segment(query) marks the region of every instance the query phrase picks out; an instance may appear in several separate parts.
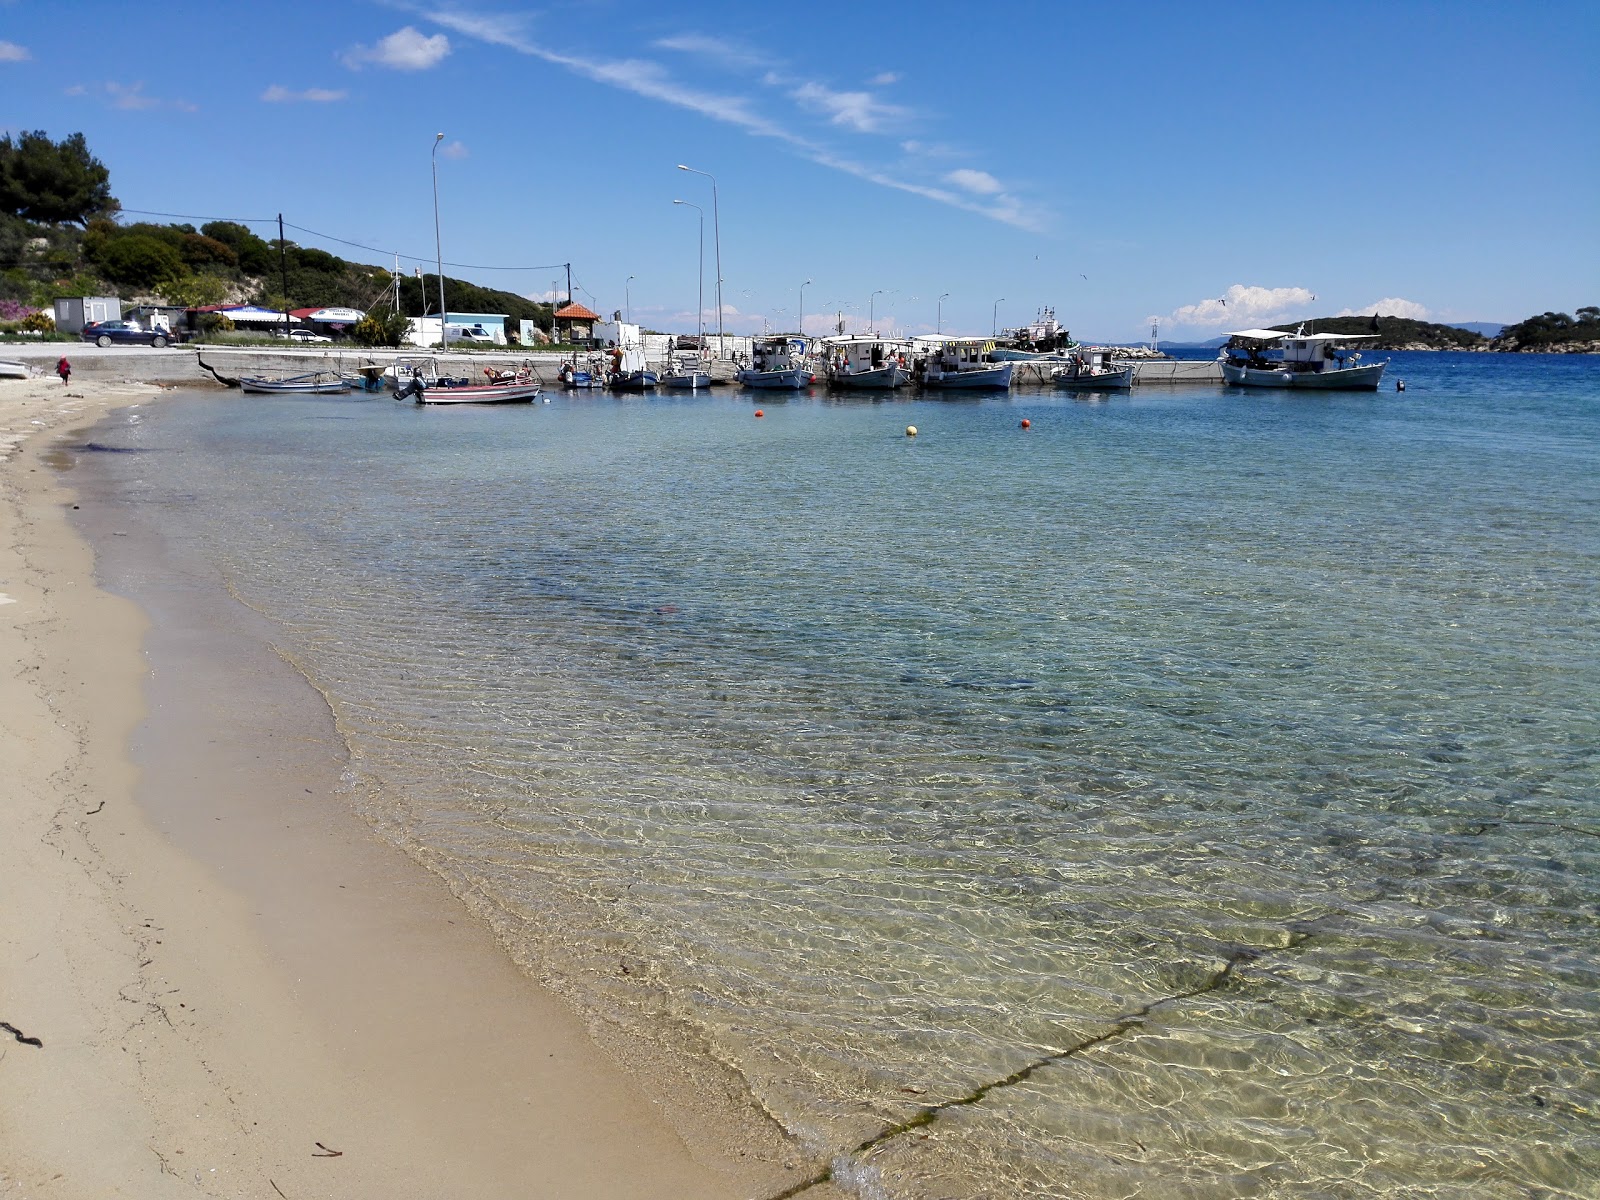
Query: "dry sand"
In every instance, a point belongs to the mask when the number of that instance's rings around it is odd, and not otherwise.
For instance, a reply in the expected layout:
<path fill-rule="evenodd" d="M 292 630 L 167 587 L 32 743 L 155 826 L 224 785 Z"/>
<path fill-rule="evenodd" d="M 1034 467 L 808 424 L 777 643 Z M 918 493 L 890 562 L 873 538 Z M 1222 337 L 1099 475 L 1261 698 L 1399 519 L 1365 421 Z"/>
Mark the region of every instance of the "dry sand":
<path fill-rule="evenodd" d="M 5 774 L 0 864 L 0 1019 L 17 1031 L 0 1030 L 0 1194 L 21 1197 L 412 1197 L 729 1198 L 773 1194 L 814 1168 L 784 1170 L 708 1149 L 716 1137 L 683 1137 L 684 1119 L 658 1087 L 652 1100 L 564 1007 L 525 977 L 440 883 L 339 806 L 328 804 L 343 759 L 306 686 L 263 647 L 221 646 L 227 627 L 165 630 L 130 603 L 96 588 L 92 552 L 68 520 L 75 500 L 59 446 L 115 407 L 155 400 L 155 387 L 46 380 L 0 383 L 0 764 Z M 128 750 L 150 704 L 167 730 L 135 769 Z M 239 697 L 259 685 L 260 700 L 242 717 Z"/>

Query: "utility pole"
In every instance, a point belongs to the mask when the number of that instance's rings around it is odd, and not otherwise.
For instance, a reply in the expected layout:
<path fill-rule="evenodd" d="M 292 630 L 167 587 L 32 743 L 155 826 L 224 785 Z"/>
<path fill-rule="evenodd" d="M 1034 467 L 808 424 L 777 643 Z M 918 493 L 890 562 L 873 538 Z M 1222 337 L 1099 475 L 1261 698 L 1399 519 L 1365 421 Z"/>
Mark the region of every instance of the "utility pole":
<path fill-rule="evenodd" d="M 286 247 L 283 216 L 280 212 L 278 219 L 280 251 L 280 267 L 283 291 L 284 319 L 284 335 L 287 340 L 289 330 L 289 310 L 288 283 L 286 263 Z"/>

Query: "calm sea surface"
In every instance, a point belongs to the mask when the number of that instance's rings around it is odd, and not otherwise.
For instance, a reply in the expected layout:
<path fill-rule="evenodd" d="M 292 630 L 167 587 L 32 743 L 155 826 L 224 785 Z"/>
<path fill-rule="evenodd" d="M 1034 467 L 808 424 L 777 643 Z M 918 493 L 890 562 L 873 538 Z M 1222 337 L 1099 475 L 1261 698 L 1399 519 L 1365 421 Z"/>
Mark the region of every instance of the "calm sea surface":
<path fill-rule="evenodd" d="M 91 465 L 249 605 L 281 624 L 280 643 L 326 694 L 351 750 L 350 801 L 455 883 L 528 966 L 596 1020 L 716 1059 L 811 1153 L 864 1197 L 1595 1197 L 1600 1186 L 1600 362 L 1590 357 L 1396 355 L 1407 391 L 1318 396 L 1153 388 L 1093 401 L 1043 391 L 955 401 L 760 395 L 635 399 L 561 396 L 535 407 L 438 410 L 376 398 L 183 397 L 113 419 L 96 439 L 154 454 L 96 455 Z"/>

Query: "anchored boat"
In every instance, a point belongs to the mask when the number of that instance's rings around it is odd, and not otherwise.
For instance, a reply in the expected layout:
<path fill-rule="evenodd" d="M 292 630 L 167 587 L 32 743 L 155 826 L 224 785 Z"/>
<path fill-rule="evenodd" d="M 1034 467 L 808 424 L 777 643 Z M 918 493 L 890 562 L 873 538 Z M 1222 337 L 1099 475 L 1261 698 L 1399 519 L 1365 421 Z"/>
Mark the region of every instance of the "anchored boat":
<path fill-rule="evenodd" d="M 1330 390 L 1377 390 L 1388 361 L 1361 363 L 1362 353 L 1349 349 L 1348 344 L 1377 339 L 1378 334 L 1304 334 L 1302 325 L 1295 333 L 1265 329 L 1253 329 L 1233 332 L 1219 357 L 1224 383 L 1236 386 L 1263 388 L 1306 388 Z"/>
<path fill-rule="evenodd" d="M 919 363 L 924 387 L 941 389 L 1010 390 L 1014 361 L 992 362 L 988 356 L 995 349 L 993 340 L 949 337 L 924 337 L 915 340 L 927 348 Z"/>
<path fill-rule="evenodd" d="M 414 359 L 400 358 L 395 360 L 396 400 L 414 399 L 418 404 L 484 404 L 529 403 L 541 396 L 541 382 L 531 363 L 527 361 L 514 371 L 485 368 L 482 383 L 466 377 L 447 377 L 439 372 L 437 359 Z"/>
<path fill-rule="evenodd" d="M 744 387 L 766 389 L 801 390 L 816 380 L 808 356 L 808 343 L 804 338 L 788 336 L 760 338 L 754 344 L 751 366 L 738 372 L 737 381 Z"/>
<path fill-rule="evenodd" d="M 1119 368 L 1112 361 L 1112 351 L 1102 348 L 1081 348 L 1071 353 L 1066 364 L 1053 370 L 1051 377 L 1056 386 L 1080 391 L 1113 390 L 1131 390 L 1134 380 L 1134 369 L 1131 364 Z"/>
<path fill-rule="evenodd" d="M 905 344 L 877 337 L 841 337 L 826 338 L 823 343 L 827 364 L 827 377 L 830 385 L 840 388 L 855 389 L 892 390 L 909 382 L 911 375 L 906 363 Z"/>

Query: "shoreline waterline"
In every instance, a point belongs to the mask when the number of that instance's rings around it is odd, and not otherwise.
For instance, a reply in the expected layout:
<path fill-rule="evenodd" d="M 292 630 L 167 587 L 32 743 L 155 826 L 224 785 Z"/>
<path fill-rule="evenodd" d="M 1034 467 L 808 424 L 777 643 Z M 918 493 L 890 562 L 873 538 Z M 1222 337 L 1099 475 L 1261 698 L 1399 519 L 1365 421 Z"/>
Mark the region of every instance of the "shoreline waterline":
<path fill-rule="evenodd" d="M 93 779 L 81 763 L 41 789 L 39 803 L 94 811 L 70 822 L 39 810 L 72 867 L 52 876 L 48 860 L 20 865 L 7 879 L 38 880 L 36 902 L 57 907 L 44 967 L 10 956 L 3 1017 L 45 1043 L 33 1061 L 11 1056 L 0 1157 L 19 1183 L 55 1176 L 54 1195 L 89 1195 L 193 1170 L 201 1194 L 235 1196 L 274 1184 L 295 1195 L 333 1184 L 342 1196 L 392 1196 L 421 1186 L 437 1194 L 503 1196 L 539 1177 L 560 1191 L 612 1197 L 746 1196 L 778 1176 L 687 1145 L 559 1001 L 542 993 L 433 875 L 386 843 L 341 803 L 348 762 L 321 697 L 271 648 L 268 626 L 175 565 L 114 489 L 99 488 L 84 462 L 106 429 L 144 419 L 143 395 L 86 402 L 78 411 L 37 410 L 19 455 L 5 463 L 8 505 L 33 506 L 34 560 L 69 550 L 80 566 L 55 572 L 43 593 L 4 588 L 19 600 L 0 616 L 38 621 L 47 595 L 86 596 L 84 611 L 122 611 L 144 628 L 142 647 L 116 624 L 96 634 L 63 607 L 26 633 L 22 653 L 61 671 L 61 685 L 43 696 L 55 724 L 81 728 L 107 766 Z M 144 573 L 156 586 L 149 620 L 93 583 L 107 572 Z M 40 1128 L 64 1106 L 120 1112 L 85 1146 L 62 1141 L 70 1123 Z M 123 735 L 76 697 L 111 695 L 102 662 L 114 651 L 126 665 L 109 706 Z M 37 506 L 71 488 L 73 524 Z M 61 892 L 82 871 L 96 884 L 72 901 Z M 98 976 L 54 964 L 101 956 Z M 92 1034 L 65 1025 L 62 1013 L 82 1009 Z M 85 533 L 101 550 L 92 568 Z"/>

